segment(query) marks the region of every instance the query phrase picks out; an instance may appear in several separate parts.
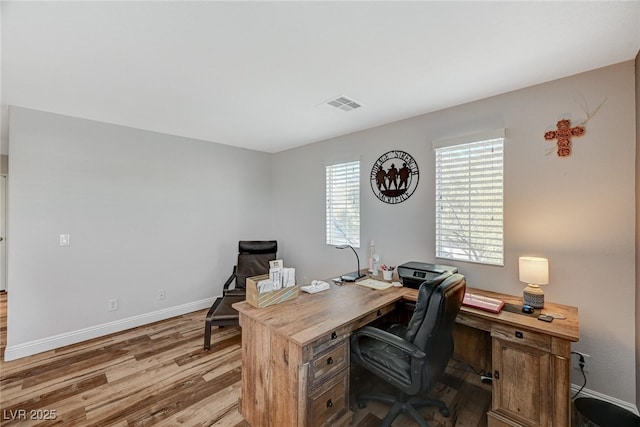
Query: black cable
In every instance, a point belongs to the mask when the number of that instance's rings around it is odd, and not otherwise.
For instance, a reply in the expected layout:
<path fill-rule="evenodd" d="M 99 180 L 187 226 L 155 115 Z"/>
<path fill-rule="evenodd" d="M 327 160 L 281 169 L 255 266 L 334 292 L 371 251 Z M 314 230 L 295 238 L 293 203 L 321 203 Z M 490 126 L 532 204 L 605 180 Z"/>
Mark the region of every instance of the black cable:
<path fill-rule="evenodd" d="M 466 368 L 461 368 L 457 366 L 452 366 L 456 369 L 463 370 L 471 369 L 476 375 L 483 376 L 487 375 L 485 370 L 478 370 L 472 365 L 466 362 L 453 358 L 451 359 L 460 364 L 466 365 Z"/>
<path fill-rule="evenodd" d="M 573 351 L 572 350 L 571 354 L 577 354 L 579 357 L 579 367 L 584 379 L 584 383 L 583 384 L 579 389 L 571 398 L 571 400 L 574 400 L 583 389 L 586 385 L 587 381 L 586 375 L 584 371 L 584 367 L 585 363 L 584 357 L 581 353 Z"/>
<path fill-rule="evenodd" d="M 583 384 L 577 392 L 573 395 L 571 399 L 574 400 L 576 397 L 583 389 L 586 385 L 587 379 L 584 371 L 581 367 L 581 371 L 582 373 L 584 378 L 584 382 Z"/>

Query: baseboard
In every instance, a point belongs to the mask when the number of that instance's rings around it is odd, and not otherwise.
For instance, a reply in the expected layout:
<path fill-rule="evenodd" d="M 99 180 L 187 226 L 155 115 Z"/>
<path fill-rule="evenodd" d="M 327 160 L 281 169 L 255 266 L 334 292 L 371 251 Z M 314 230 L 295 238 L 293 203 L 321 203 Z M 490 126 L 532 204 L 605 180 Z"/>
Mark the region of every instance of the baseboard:
<path fill-rule="evenodd" d="M 102 336 L 141 326 L 158 321 L 204 309 L 209 308 L 215 299 L 214 297 L 205 299 L 176 306 L 99 325 L 50 337 L 20 344 L 6 347 L 4 355 L 4 361 L 10 361 L 29 356 Z"/>
<path fill-rule="evenodd" d="M 621 407 L 635 414 L 636 415 L 640 415 L 638 408 L 635 404 L 623 401 L 619 399 L 585 388 L 583 388 L 579 395 L 575 398 L 584 397 L 595 398 L 604 401 Z M 572 392 L 572 396 L 580 389 L 580 385 L 572 384 L 571 388 Z"/>

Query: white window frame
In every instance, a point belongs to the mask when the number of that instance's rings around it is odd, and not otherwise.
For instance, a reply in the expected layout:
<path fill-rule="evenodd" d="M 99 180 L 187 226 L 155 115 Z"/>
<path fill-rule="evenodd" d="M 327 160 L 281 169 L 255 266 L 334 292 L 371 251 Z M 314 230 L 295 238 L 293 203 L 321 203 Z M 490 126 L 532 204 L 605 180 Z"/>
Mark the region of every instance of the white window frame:
<path fill-rule="evenodd" d="M 436 204 L 435 250 L 437 258 L 500 266 L 504 264 L 504 129 L 491 131 L 433 142 L 436 161 Z"/>
<path fill-rule="evenodd" d="M 350 245 L 355 248 L 360 248 L 360 160 L 324 166 L 326 170 L 326 244 L 331 245 Z"/>

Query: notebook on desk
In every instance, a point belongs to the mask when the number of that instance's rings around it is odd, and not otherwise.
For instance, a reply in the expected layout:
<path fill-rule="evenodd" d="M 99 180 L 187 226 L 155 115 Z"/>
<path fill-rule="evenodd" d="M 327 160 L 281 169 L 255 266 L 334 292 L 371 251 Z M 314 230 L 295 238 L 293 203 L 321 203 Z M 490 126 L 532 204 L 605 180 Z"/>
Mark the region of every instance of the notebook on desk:
<path fill-rule="evenodd" d="M 505 304 L 503 300 L 498 299 L 480 295 L 470 293 L 466 293 L 463 300 L 463 305 L 495 313 L 499 313 Z"/>
<path fill-rule="evenodd" d="M 369 278 L 356 282 L 359 285 L 367 287 L 378 290 L 382 290 L 387 289 L 392 286 L 394 286 L 390 283 Z"/>

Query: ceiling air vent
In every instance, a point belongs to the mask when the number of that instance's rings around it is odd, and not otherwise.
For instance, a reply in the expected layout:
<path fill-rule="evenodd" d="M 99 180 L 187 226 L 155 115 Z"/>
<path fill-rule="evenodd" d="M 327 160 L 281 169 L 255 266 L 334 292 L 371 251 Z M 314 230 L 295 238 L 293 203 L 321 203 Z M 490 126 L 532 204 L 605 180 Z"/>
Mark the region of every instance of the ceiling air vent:
<path fill-rule="evenodd" d="M 362 104 L 358 102 L 348 98 L 344 96 L 340 96 L 336 98 L 333 98 L 326 102 L 327 105 L 337 108 L 344 111 L 350 111 L 362 107 Z"/>

